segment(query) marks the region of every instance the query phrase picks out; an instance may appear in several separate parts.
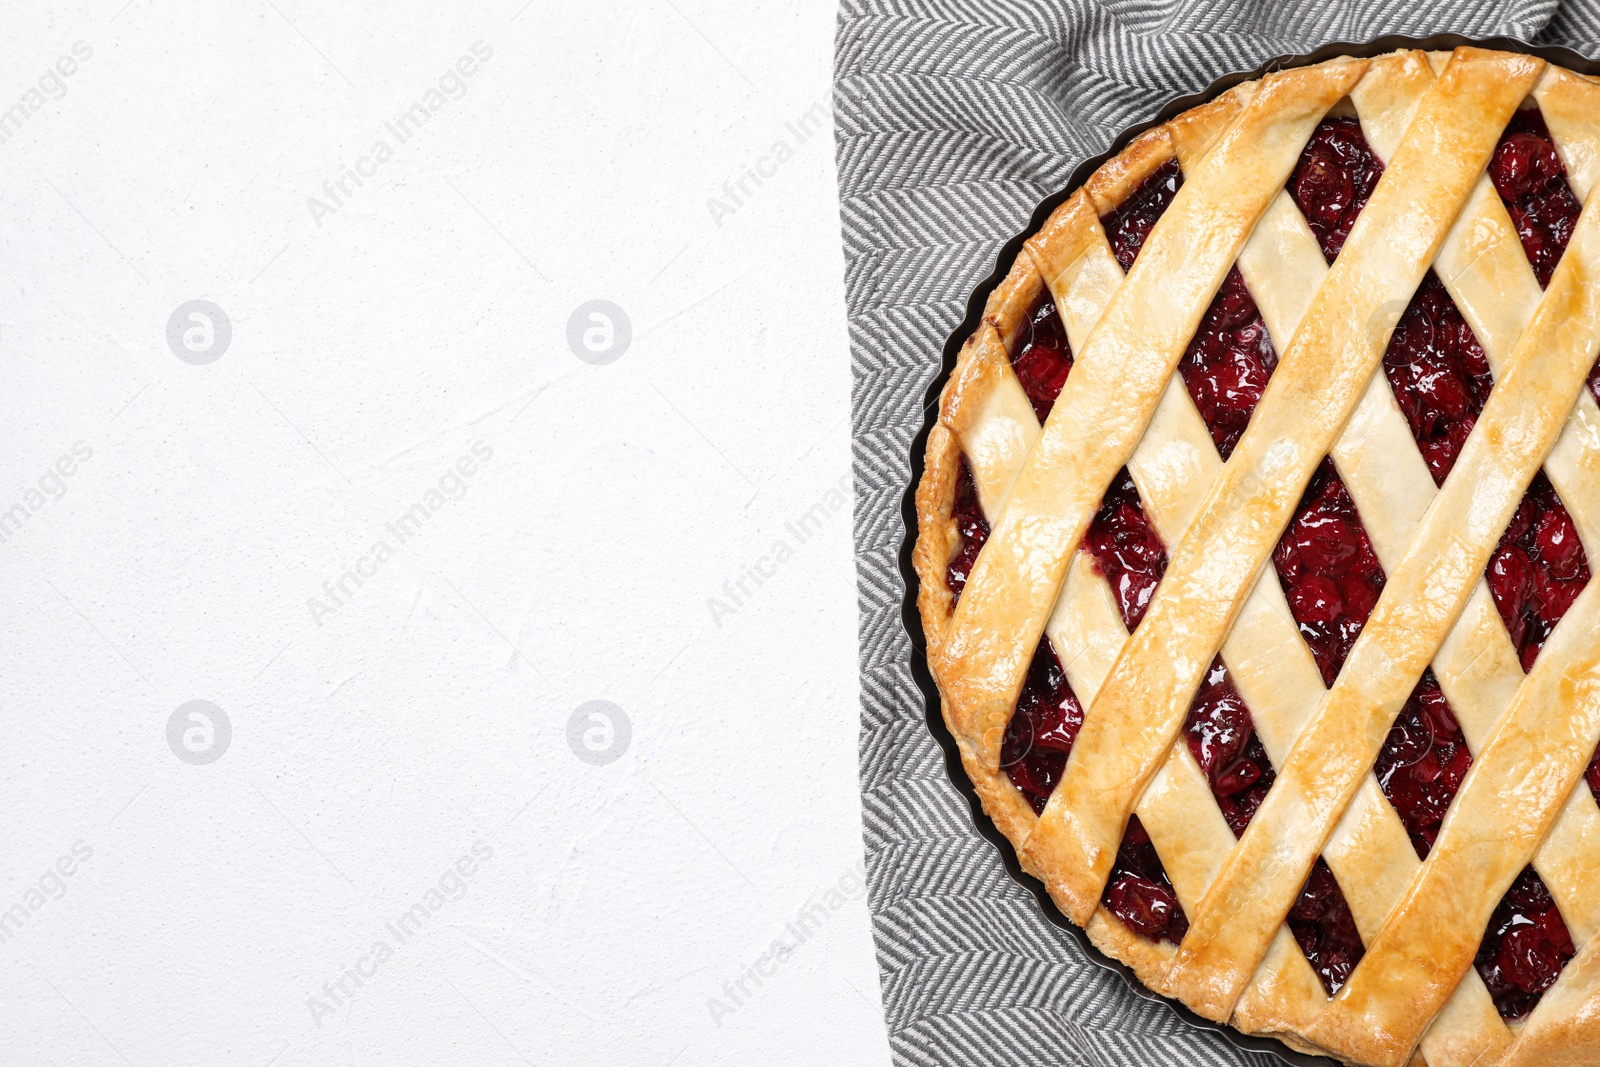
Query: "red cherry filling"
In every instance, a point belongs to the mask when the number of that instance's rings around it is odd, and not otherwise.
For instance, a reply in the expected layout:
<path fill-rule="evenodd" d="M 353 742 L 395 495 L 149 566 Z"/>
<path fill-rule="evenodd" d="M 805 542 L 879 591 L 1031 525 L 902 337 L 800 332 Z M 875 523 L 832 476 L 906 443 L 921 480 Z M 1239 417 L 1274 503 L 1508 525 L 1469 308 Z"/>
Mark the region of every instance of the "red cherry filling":
<path fill-rule="evenodd" d="M 1373 770 L 1381 788 L 1399 815 L 1419 858 L 1426 858 L 1436 840 L 1440 825 L 1472 761 L 1457 720 L 1431 670 L 1426 671 L 1389 732 Z"/>
<path fill-rule="evenodd" d="M 1130 269 L 1141 247 L 1157 220 L 1171 202 L 1182 183 L 1182 176 L 1176 159 L 1166 162 L 1145 179 L 1123 203 L 1100 221 L 1114 254 L 1125 272 Z"/>
<path fill-rule="evenodd" d="M 1264 322 L 1237 266 L 1229 270 L 1179 365 L 1183 379 L 1224 461 L 1229 457 L 1247 425 L 1278 359 Z"/>
<path fill-rule="evenodd" d="M 1541 114 L 1536 107 L 1517 111 L 1500 138 L 1487 170 L 1513 221 L 1526 254 L 1542 287 L 1547 285 L 1572 234 L 1581 207 L 1567 183 L 1565 170 Z"/>
<path fill-rule="evenodd" d="M 959 460 L 952 514 L 952 519 L 961 538 L 961 545 L 947 567 L 946 581 L 953 594 L 950 607 L 952 612 L 963 590 L 972 567 L 990 532 L 990 526 L 979 502 L 974 479 L 968 460 L 963 453 Z"/>
<path fill-rule="evenodd" d="M 1481 347 L 1438 278 L 1430 270 L 1392 336 L 1384 360 L 1386 375 L 1436 483 L 1443 485 L 1494 384 Z M 1572 520 L 1542 471 L 1536 476 L 1490 561 L 1486 579 L 1525 670 L 1530 669 L 1546 638 L 1590 578 L 1586 556 Z"/>
<path fill-rule="evenodd" d="M 1492 557 L 1486 574 L 1490 591 L 1518 652 L 1524 671 L 1530 670 L 1545 640 L 1590 579 L 1590 569 L 1571 517 L 1542 470 L 1536 475 Z"/>
<path fill-rule="evenodd" d="M 1236 836 L 1242 836 L 1276 777 L 1254 725 L 1251 714 L 1219 659 L 1213 662 L 1196 696 L 1184 728 L 1188 747 L 1207 778 L 1226 822 Z M 1319 858 L 1289 917 L 1290 928 L 1330 997 L 1343 983 L 1364 951 L 1347 903 L 1329 867 Z"/>
<path fill-rule="evenodd" d="M 1042 812 L 1061 774 L 1083 719 L 1083 712 L 1048 637 L 1042 637 L 1027 674 L 1022 691 L 1002 743 L 1001 766 L 1038 815 Z"/>
<path fill-rule="evenodd" d="M 1137 490 L 1125 467 L 1112 482 L 1086 534 L 1083 547 L 1095 561 L 1097 571 L 1106 578 L 1115 596 L 1124 625 L 1131 631 L 1141 621 L 1166 566 L 1167 558 L 1163 544 L 1145 517 Z"/>
<path fill-rule="evenodd" d="M 1535 107 L 1516 112 L 1491 157 L 1488 172 L 1513 221 L 1526 254 L 1542 287 L 1547 286 L 1575 227 L 1582 208 L 1568 185 L 1564 168 L 1541 113 Z M 1600 403 L 1600 362 L 1587 380 L 1590 391 Z"/>
<path fill-rule="evenodd" d="M 1214 662 L 1198 690 L 1185 725 L 1186 743 L 1205 775 L 1228 826 L 1241 836 L 1273 783 L 1275 774 L 1255 727 L 1249 710 L 1219 658 Z M 1140 622 L 1167 563 L 1164 547 L 1145 516 L 1131 477 L 1123 470 L 1115 480 L 1085 540 L 1085 547 L 1113 587 L 1124 622 L 1131 631 Z M 1188 924 L 1144 830 L 1132 820 L 1102 902 L 1135 932 L 1150 938 L 1180 941 Z M 1331 897 L 1325 891 L 1314 905 L 1305 904 L 1306 928 L 1316 932 L 1307 954 L 1331 995 L 1363 953 L 1348 907 L 1330 873 Z"/>
<path fill-rule="evenodd" d="M 1286 186 L 1306 220 L 1330 264 L 1339 253 L 1358 215 L 1367 202 L 1383 171 L 1383 164 L 1371 150 L 1355 117 L 1336 117 L 1323 120 L 1311 136 Z"/>
<path fill-rule="evenodd" d="M 1585 780 L 1596 800 L 1600 803 L 1600 747 L 1598 747 L 1585 772 Z"/>
<path fill-rule="evenodd" d="M 1214 660 L 1197 693 L 1184 726 L 1188 748 L 1205 774 L 1224 817 L 1234 834 L 1241 837 L 1276 776 L 1254 727 L 1251 713 L 1229 677 L 1220 659 Z"/>
<path fill-rule="evenodd" d="M 1072 356 L 1060 315 L 1047 292 L 1036 302 L 1012 355 L 1013 367 L 1039 421 L 1044 422 L 1072 367 Z M 972 566 L 990 533 L 989 523 L 981 508 L 969 462 L 963 454 L 959 462 L 952 518 L 961 537 L 961 546 L 947 568 L 947 583 L 952 592 L 951 611 L 959 600 Z"/>
<path fill-rule="evenodd" d="M 1048 638 L 1041 640 L 1002 744 L 1001 764 L 1036 812 L 1041 814 L 1060 777 L 1084 715 Z M 1116 592 L 1119 609 L 1129 630 L 1137 625 L 1165 568 L 1165 548 L 1145 518 L 1137 491 L 1126 469 L 1115 478 L 1085 538 L 1085 547 Z M 1103 896 L 1103 905 L 1140 937 L 1180 942 L 1188 924 L 1171 884 L 1142 824 L 1131 818 Z"/>
<path fill-rule="evenodd" d="M 1478 341 L 1437 276 L 1429 270 L 1392 335 L 1384 356 L 1384 367 L 1390 386 L 1437 485 L 1443 485 L 1494 385 L 1487 360 Z"/>
<path fill-rule="evenodd" d="M 1493 913 L 1474 962 L 1502 1017 L 1510 1021 L 1527 1016 L 1575 953 L 1569 931 L 1546 886 L 1531 867 L 1521 872 Z"/>
<path fill-rule="evenodd" d="M 1135 933 L 1149 940 L 1163 940 L 1178 945 L 1187 932 L 1189 924 L 1149 836 L 1136 816 L 1131 816 L 1102 899 L 1103 906 Z"/>
<path fill-rule="evenodd" d="M 1011 355 L 1013 368 L 1040 422 L 1045 421 L 1072 367 L 1073 358 L 1060 314 L 1047 290 L 1033 308 Z"/>
<path fill-rule="evenodd" d="M 1326 685 L 1331 686 L 1384 585 L 1385 577 L 1351 498 L 1329 460 L 1324 460 L 1310 481 L 1299 508 L 1272 555 L 1294 617 L 1313 654 Z"/>
<path fill-rule="evenodd" d="M 1185 727 L 1189 747 L 1208 779 L 1226 820 L 1236 835 L 1242 834 L 1274 779 L 1274 772 L 1254 728 L 1248 708 L 1229 677 L 1220 659 L 1215 660 L 1196 694 Z M 1085 539 L 1085 547 L 1113 588 L 1125 624 L 1131 631 L 1140 622 L 1167 563 L 1165 548 L 1146 518 L 1130 475 L 1124 470 L 1113 483 Z"/>
<path fill-rule="evenodd" d="M 1352 914 L 1339 886 L 1327 864 L 1319 856 L 1304 887 L 1288 915 L 1288 922 L 1291 931 L 1330 997 L 1341 987 L 1364 954 L 1364 946 L 1355 927 Z"/>
<path fill-rule="evenodd" d="M 1384 793 L 1397 810 L 1419 857 L 1426 858 L 1433 845 L 1445 814 L 1472 761 L 1456 719 L 1430 670 L 1400 713 L 1382 749 L 1374 769 Z M 1574 952 L 1568 930 L 1545 886 L 1530 867 L 1520 875 L 1494 912 L 1474 961 L 1503 1018 L 1518 1019 L 1528 1014 Z"/>

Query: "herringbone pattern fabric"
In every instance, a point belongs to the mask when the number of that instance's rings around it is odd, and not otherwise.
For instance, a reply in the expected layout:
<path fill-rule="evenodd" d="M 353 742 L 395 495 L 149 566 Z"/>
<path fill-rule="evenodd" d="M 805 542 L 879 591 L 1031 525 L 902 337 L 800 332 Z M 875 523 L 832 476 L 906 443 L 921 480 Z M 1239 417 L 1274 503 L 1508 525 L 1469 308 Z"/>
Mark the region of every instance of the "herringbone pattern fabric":
<path fill-rule="evenodd" d="M 900 613 L 904 589 L 897 565 L 910 442 L 923 423 L 922 399 L 972 288 L 993 269 L 998 248 L 1025 225 L 1036 203 L 1063 184 L 1080 160 L 1104 150 L 1116 133 L 1229 71 L 1251 69 L 1274 55 L 1307 51 L 1333 40 L 1359 41 L 1390 33 L 1502 35 L 1600 52 L 1600 3 L 1595 0 L 1063 0 L 845 0 L 837 35 L 835 113 L 848 309 L 854 371 L 853 420 L 862 694 L 861 779 L 870 899 L 891 1045 L 898 1063 L 920 1065 L 1203 1065 L 1275 1062 L 1192 1026 L 1084 959 L 1075 941 L 1047 923 L 1034 900 L 1012 882 L 946 778 L 942 754 L 926 729 Z"/>

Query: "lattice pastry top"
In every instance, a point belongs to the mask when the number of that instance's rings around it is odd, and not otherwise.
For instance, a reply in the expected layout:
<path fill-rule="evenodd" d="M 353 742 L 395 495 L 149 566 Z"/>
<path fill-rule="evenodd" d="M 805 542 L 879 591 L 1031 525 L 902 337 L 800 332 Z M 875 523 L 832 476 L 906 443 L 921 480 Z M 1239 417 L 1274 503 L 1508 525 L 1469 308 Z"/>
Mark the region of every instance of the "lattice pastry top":
<path fill-rule="evenodd" d="M 1525 55 L 1466 49 L 1329 61 L 1252 81 L 1141 136 L 1065 202 L 1026 244 L 961 353 L 943 396 L 918 494 L 920 610 L 946 719 L 986 811 L 1067 915 L 1152 988 L 1213 1019 L 1361 1064 L 1600 1064 L 1600 849 L 1600 584 L 1587 581 L 1600 541 L 1600 211 L 1589 200 L 1600 177 L 1600 83 Z"/>

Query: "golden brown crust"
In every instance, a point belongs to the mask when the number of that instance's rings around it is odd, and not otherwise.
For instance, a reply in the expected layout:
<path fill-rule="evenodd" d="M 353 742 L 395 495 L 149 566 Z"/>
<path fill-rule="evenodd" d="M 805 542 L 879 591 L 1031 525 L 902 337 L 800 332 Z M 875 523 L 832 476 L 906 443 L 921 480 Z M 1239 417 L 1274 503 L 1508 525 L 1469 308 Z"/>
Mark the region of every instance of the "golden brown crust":
<path fill-rule="evenodd" d="M 1044 283 L 1054 290 L 1063 288 L 1062 281 L 1066 273 L 1082 256 L 1096 238 L 1100 216 L 1091 197 L 1084 190 L 1075 193 L 1051 214 L 1039 231 L 1024 243 L 1026 257 L 1032 262 Z"/>
<path fill-rule="evenodd" d="M 1250 82 L 1234 88 L 1214 100 L 1183 113 L 1169 122 L 1166 126 L 1173 152 L 1185 169 L 1191 169 L 1199 159 L 1237 118 L 1255 92 L 1258 83 Z"/>
<path fill-rule="evenodd" d="M 1033 306 L 1043 292 L 1043 281 L 1036 269 L 1032 269 L 1024 258 L 1020 257 L 986 303 L 983 320 L 996 329 L 1005 350 L 1009 352 L 1015 345 L 1019 329 Z"/>
<path fill-rule="evenodd" d="M 1098 218 L 1111 212 L 1156 169 L 1176 155 L 1184 166 L 1187 189 L 1194 184 L 1190 171 L 1202 162 L 1210 145 L 1232 127 L 1261 89 L 1256 83 L 1248 83 L 1139 137 L 1089 179 L 1084 188 L 1068 198 L 1033 236 L 987 304 L 980 329 L 965 344 L 941 398 L 939 419 L 929 436 L 924 474 L 916 495 L 919 535 L 912 557 L 921 582 L 918 604 L 929 649 L 929 661 L 944 700 L 945 720 L 959 742 L 964 766 L 986 811 L 1016 847 L 1026 867 L 1042 877 L 1062 910 L 1082 922 L 1096 947 L 1129 965 L 1144 985 L 1166 995 L 1177 995 L 1202 1011 L 1226 1019 L 1243 1031 L 1273 1035 L 1302 1051 L 1332 1051 L 1353 1063 L 1423 1063 L 1463 1063 L 1488 1052 L 1496 1058 L 1510 1047 L 1510 1062 L 1592 1062 L 1585 1059 L 1555 1059 L 1546 1053 L 1565 1042 L 1586 1046 L 1600 1045 L 1600 997 L 1579 984 L 1577 963 L 1568 968 L 1545 1003 L 1568 1004 L 1572 1019 L 1537 1013 L 1515 1043 L 1495 1018 L 1490 1029 L 1499 1034 L 1486 1046 L 1481 1038 L 1466 1039 L 1467 1033 L 1486 1033 L 1474 1022 L 1454 1031 L 1444 1017 L 1458 1011 L 1454 1001 L 1416 1051 L 1415 1033 L 1403 1051 L 1380 1035 L 1370 1041 L 1324 1027 L 1325 1045 L 1312 1045 L 1314 1020 L 1335 1018 L 1335 1012 L 1321 1010 L 1329 1002 L 1281 924 L 1271 928 L 1299 968 L 1272 968 L 1270 950 L 1258 971 L 1244 970 L 1244 978 L 1256 977 L 1225 1005 L 1206 1010 L 1206 992 L 1188 984 L 1195 970 L 1172 966 L 1185 955 L 1167 943 L 1156 944 L 1138 937 L 1099 907 L 1100 879 L 1075 888 L 1083 863 L 1038 862 L 1045 851 L 1039 821 L 998 764 L 999 740 L 1016 693 L 997 694 L 991 714 L 985 716 L 959 691 L 966 683 L 971 654 L 953 653 L 948 645 L 952 627 L 951 597 L 944 573 L 960 543 L 950 518 L 957 470 L 967 442 L 976 439 L 980 452 L 987 447 L 991 470 L 977 481 L 987 516 L 998 534 L 1008 503 L 1025 489 L 1017 479 L 1023 459 L 1037 451 L 1039 427 L 1024 428 L 1016 407 L 1019 387 L 1008 363 L 1022 323 L 1047 283 L 1054 291 L 1064 319 L 1069 317 L 1069 304 L 1093 250 L 1105 248 Z M 1403 53 L 1372 63 L 1387 70 L 1386 76 L 1361 79 L 1350 63 L 1333 61 L 1319 77 L 1325 86 L 1340 79 L 1351 92 L 1374 147 L 1391 132 L 1371 129 L 1367 116 L 1384 109 L 1391 117 L 1396 141 L 1409 125 L 1413 113 L 1402 110 L 1407 92 L 1415 101 L 1414 80 L 1432 81 L 1435 73 L 1446 71 L 1448 58 Z M 1568 152 L 1556 122 L 1591 122 L 1600 109 L 1588 112 L 1558 96 L 1580 80 L 1586 89 L 1594 83 L 1565 72 L 1552 72 L 1539 82 L 1541 104 L 1554 113 L 1565 102 L 1568 110 L 1550 121 L 1581 197 L 1597 177 L 1582 170 L 1600 171 L 1600 154 L 1593 163 Z M 1496 65 L 1503 81 L 1537 76 L 1537 60 L 1467 49 L 1454 54 L 1475 66 Z M 1003 447 L 994 447 L 996 411 L 1014 423 Z M 1464 250 L 1461 263 L 1482 270 L 1501 249 L 1487 246 L 1482 262 Z M 1029 656 L 1039 636 L 1022 627 L 1014 634 Z M 1093 326 L 1101 310 L 1097 304 L 1078 309 L 1086 326 Z M 1183 900 L 1192 918 L 1205 915 L 1209 908 Z M 1478 985 L 1479 1001 L 1461 1011 L 1483 1011 L 1488 997 Z M 1376 932 L 1357 917 L 1365 941 L 1374 945 Z M 1047 822 L 1062 796 L 1059 787 L 1046 814 Z M 1592 968 L 1600 985 L 1599 959 Z M 1318 102 L 1324 111 L 1336 101 Z M 1591 143 L 1573 137 L 1572 145 Z M 1471 321 L 1475 311 L 1462 306 Z M 1588 1017 L 1581 1009 L 1592 1002 Z M 1374 101 L 1385 93 L 1394 98 Z"/>
<path fill-rule="evenodd" d="M 959 547 L 952 519 L 960 442 L 941 420 L 930 431 L 925 453 L 924 472 L 916 493 L 919 534 L 913 550 L 913 563 L 919 577 L 918 606 L 930 659 L 947 629 L 953 596 L 946 580 L 945 571 Z"/>
<path fill-rule="evenodd" d="M 1592 939 L 1563 970 L 1554 985 L 1545 993 L 1499 1067 L 1589 1067 L 1600 1062 L 1600 939 Z"/>
<path fill-rule="evenodd" d="M 1145 180 L 1174 155 L 1168 126 L 1160 126 L 1142 133 L 1120 153 L 1097 169 L 1082 188 L 1099 217 L 1108 215 L 1124 202 Z"/>
<path fill-rule="evenodd" d="M 1096 911 L 1085 928 L 1092 944 L 1104 954 L 1129 966 L 1142 984 L 1158 993 L 1162 992 L 1161 979 L 1176 951 L 1176 947 L 1165 941 L 1155 942 L 1137 936 L 1103 908 Z"/>

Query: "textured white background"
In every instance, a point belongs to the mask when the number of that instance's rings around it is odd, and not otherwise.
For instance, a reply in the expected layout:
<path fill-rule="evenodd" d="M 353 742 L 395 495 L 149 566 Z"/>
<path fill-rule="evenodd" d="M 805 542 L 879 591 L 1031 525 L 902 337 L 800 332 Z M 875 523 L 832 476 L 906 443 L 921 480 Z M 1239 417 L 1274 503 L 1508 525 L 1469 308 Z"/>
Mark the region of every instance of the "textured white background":
<path fill-rule="evenodd" d="M 848 506 L 829 513 L 827 491 L 847 475 L 848 371 L 828 91 L 835 9 L 831 2 L 312 3 L 307 0 L 101 0 L 77 4 L 8 4 L 0 41 L 0 112 L 22 101 L 27 119 L 0 147 L 0 421 L 1 643 L 0 910 L 0 1064 L 116 1065 L 878 1063 L 888 1059 L 859 869 L 855 617 Z M 455 498 L 320 621 L 307 608 L 425 495 L 477 441 L 493 451 Z M 625 309 L 634 339 L 618 362 L 593 367 L 568 350 L 568 316 L 596 297 Z M 214 763 L 195 767 L 168 748 L 168 717 L 193 699 L 214 700 L 232 721 L 232 743 Z M 193 367 L 167 347 L 168 316 L 196 297 L 225 309 L 233 341 L 216 363 Z M 632 730 L 620 760 L 593 766 L 569 747 L 568 717 L 594 698 L 616 703 Z M 403 146 L 382 124 L 418 102 L 479 41 L 493 53 Z M 384 138 L 395 153 L 317 225 L 306 203 Z M 93 52 L 80 68 L 32 110 L 28 90 L 80 40 Z M 736 606 L 723 590 L 783 540 L 793 554 Z M 717 222 L 706 201 L 765 157 L 769 176 Z M 403 945 L 385 925 L 429 901 L 438 907 Z M 784 526 L 821 502 L 826 521 L 803 543 Z M 457 884 L 445 872 L 475 845 L 493 855 Z M 361 960 L 370 976 L 335 1003 L 326 991 Z M 59 482 L 49 472 L 79 441 L 93 456 Z M 729 992 L 778 938 L 793 946 L 762 963 L 766 977 Z M 93 855 L 66 878 L 47 874 L 74 846 Z M 803 141 L 785 126 L 810 111 L 823 129 Z M 714 621 L 709 597 L 737 608 Z"/>

